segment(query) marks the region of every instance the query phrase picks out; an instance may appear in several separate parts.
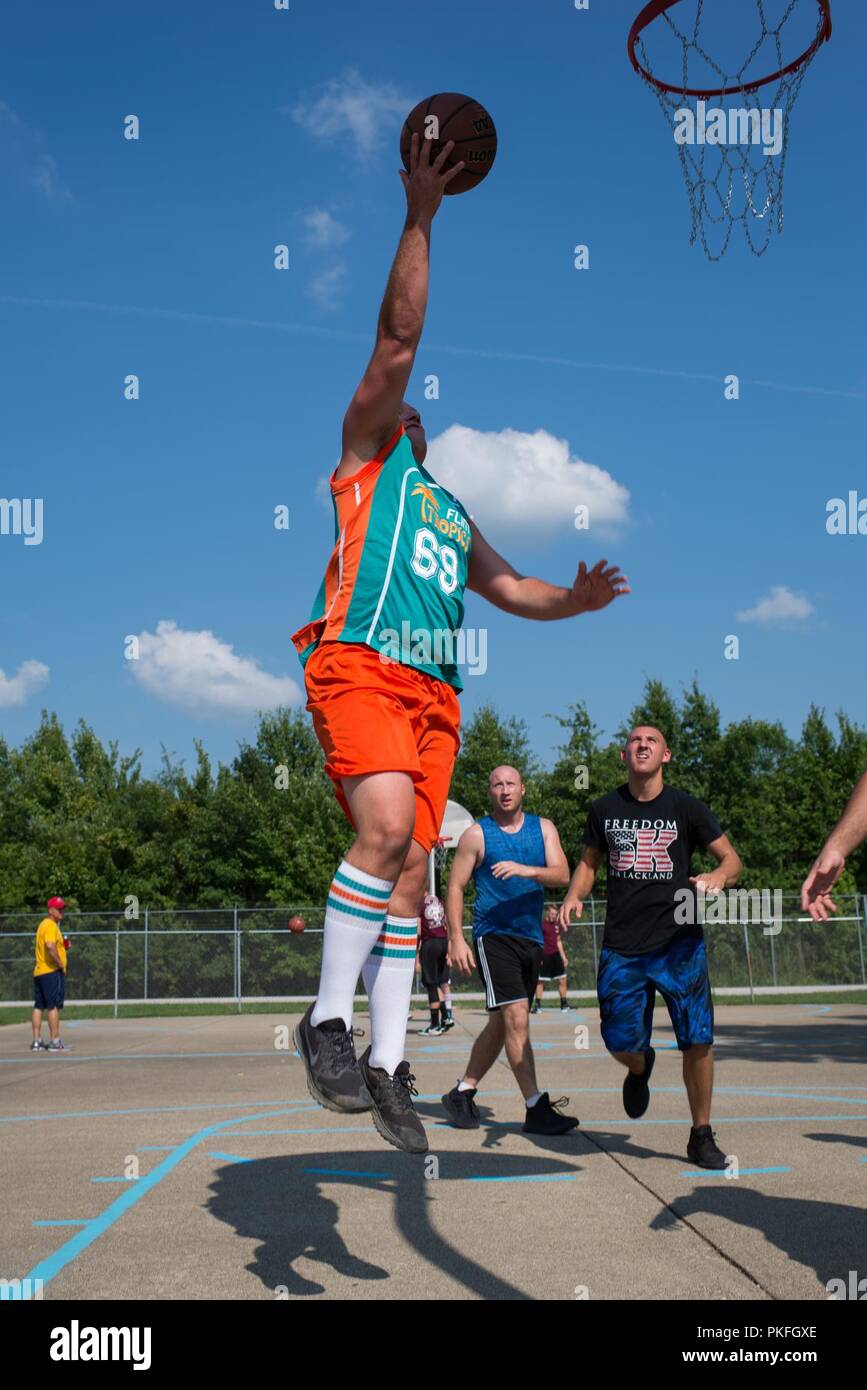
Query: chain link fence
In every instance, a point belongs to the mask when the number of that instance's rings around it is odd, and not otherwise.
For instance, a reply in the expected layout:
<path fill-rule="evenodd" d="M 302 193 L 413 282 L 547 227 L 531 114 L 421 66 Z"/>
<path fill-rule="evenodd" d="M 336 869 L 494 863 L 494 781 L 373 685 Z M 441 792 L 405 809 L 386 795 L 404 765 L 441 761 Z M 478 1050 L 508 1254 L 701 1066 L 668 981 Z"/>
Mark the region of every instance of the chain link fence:
<path fill-rule="evenodd" d="M 65 914 L 62 929 L 71 941 L 67 980 L 68 1003 L 124 1004 L 202 1002 L 243 1003 L 309 1000 L 315 996 L 322 959 L 324 909 L 321 905 L 287 908 L 251 908 L 144 910 L 138 918 L 128 919 L 123 912 Z M 789 992 L 858 988 L 867 985 L 867 896 L 838 895 L 838 914 L 828 923 L 817 924 L 800 914 L 797 895 L 786 896 L 770 930 L 760 922 L 731 922 L 705 925 L 712 985 L 717 994 Z M 31 1002 L 35 930 L 44 913 L 0 916 L 0 1005 L 26 1005 Z M 564 936 L 570 993 L 595 993 L 596 970 L 604 933 L 605 901 L 599 897 L 586 900 L 582 919 Z M 454 993 L 483 998 L 479 976 L 457 977 L 452 980 Z M 287 922 L 296 913 L 307 922 L 303 933 L 290 933 Z"/>

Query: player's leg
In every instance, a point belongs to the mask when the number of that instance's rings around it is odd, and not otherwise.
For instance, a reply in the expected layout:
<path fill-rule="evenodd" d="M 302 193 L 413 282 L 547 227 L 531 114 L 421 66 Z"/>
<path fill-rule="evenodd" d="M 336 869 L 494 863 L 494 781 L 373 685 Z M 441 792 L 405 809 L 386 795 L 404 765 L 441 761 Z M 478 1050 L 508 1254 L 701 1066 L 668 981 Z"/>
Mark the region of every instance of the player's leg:
<path fill-rule="evenodd" d="M 477 1091 L 481 1081 L 495 1063 L 505 1044 L 505 1022 L 502 1009 L 490 1012 L 486 1025 L 474 1041 L 466 1071 L 458 1084 L 459 1089 Z"/>
<path fill-rule="evenodd" d="M 725 1169 L 725 1155 L 716 1144 L 710 1122 L 713 1084 L 713 1005 L 707 966 L 706 946 L 703 940 L 687 937 L 672 943 L 654 970 L 656 985 L 665 1000 L 683 1059 L 683 1075 L 692 1117 L 692 1126 L 687 1146 L 688 1157 L 700 1167 L 716 1170 Z"/>
<path fill-rule="evenodd" d="M 429 855 L 438 838 L 459 743 L 459 709 L 455 692 L 441 682 L 420 676 L 417 687 L 415 704 L 410 710 L 411 729 L 418 760 L 418 774 L 412 783 L 415 806 L 413 840 L 393 891 L 381 936 L 364 969 L 363 976 L 370 1002 L 372 1045 L 358 1063 L 373 1102 L 373 1119 L 380 1134 L 395 1146 L 414 1153 L 428 1152 L 425 1131 L 412 1106 L 414 1076 L 403 1057 L 418 926 L 418 912 L 429 869 Z"/>
<path fill-rule="evenodd" d="M 43 1046 L 41 1039 L 41 1032 L 43 1009 L 35 1002 L 31 1017 L 32 1029 L 32 1037 L 31 1050 L 40 1050 Z M 34 977 L 35 985 L 35 990 L 38 989 L 38 981 L 40 977 Z"/>
<path fill-rule="evenodd" d="M 466 1070 L 453 1089 L 442 1096 L 443 1105 L 449 1118 L 454 1126 L 461 1129 L 474 1129 L 479 1127 L 480 1119 L 475 1099 L 481 1081 L 495 1063 L 503 1048 L 505 1040 L 505 1025 L 501 1009 L 489 1007 L 489 1016 L 486 1024 L 474 1042 Z"/>
<path fill-rule="evenodd" d="M 527 997 L 506 1005 L 503 1010 L 505 1026 L 505 1049 L 510 1066 L 524 1098 L 526 1108 L 523 1132 L 543 1136 L 558 1136 L 571 1132 L 579 1123 L 578 1117 L 563 1114 L 559 1107 L 566 1103 L 566 1097 L 552 1103 L 547 1092 L 539 1092 L 536 1075 L 535 1062 L 529 1035 L 529 1002 L 534 994 L 535 980 L 531 977 L 527 989 Z M 535 967 L 530 962 L 528 967 L 534 975 L 538 973 L 538 958 L 542 955 L 539 947 Z"/>
<path fill-rule="evenodd" d="M 412 777 L 402 772 L 383 772 L 343 779 L 340 787 L 357 834 L 332 883 L 327 902 L 320 987 L 310 1020 L 315 1028 L 325 1021 L 340 1018 L 347 1030 L 351 1023 L 354 997 L 359 975 L 378 939 L 391 906 L 392 893 L 411 844 L 415 813 Z"/>
<path fill-rule="evenodd" d="M 377 656 L 365 647 L 333 642 L 322 644 L 308 660 L 305 675 L 309 707 L 337 798 L 356 831 L 356 839 L 335 874 L 327 897 L 321 973 L 317 999 L 296 1027 L 294 1041 L 304 1062 L 311 1095 L 327 1108 L 354 1113 L 371 1109 L 372 1102 L 357 1064 L 351 1030 L 353 1003 L 359 975 L 382 930 L 395 885 L 412 839 L 415 811 L 413 780 L 418 774 L 418 757 L 412 724 L 402 700 L 386 682 Z"/>
<path fill-rule="evenodd" d="M 557 979 L 560 1002 L 560 1008 L 562 1012 L 568 1011 L 569 1007 L 568 1000 L 567 977 L 565 972 Z"/>
<path fill-rule="evenodd" d="M 443 1030 L 443 1009 L 440 984 L 441 950 L 442 943 L 440 939 L 429 937 L 422 943 L 421 950 L 422 982 L 427 991 L 430 1016 L 429 1024 L 420 1031 L 422 1035 L 440 1035 Z"/>
<path fill-rule="evenodd" d="M 649 1084 L 656 1055 L 650 1043 L 652 1029 L 655 988 L 647 977 L 644 957 L 626 957 L 604 948 L 600 954 L 597 983 L 603 1041 L 611 1056 L 629 1070 L 622 1091 L 624 1109 L 631 1118 L 638 1118 L 645 1113 L 649 1103 Z"/>

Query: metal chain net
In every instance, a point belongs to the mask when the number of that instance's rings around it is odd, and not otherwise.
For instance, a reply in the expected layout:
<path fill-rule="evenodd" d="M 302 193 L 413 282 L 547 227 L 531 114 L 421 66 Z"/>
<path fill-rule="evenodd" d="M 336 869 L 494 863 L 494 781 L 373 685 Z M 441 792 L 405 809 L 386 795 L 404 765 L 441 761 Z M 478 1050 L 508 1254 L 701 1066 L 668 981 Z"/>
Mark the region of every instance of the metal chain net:
<path fill-rule="evenodd" d="M 727 73 L 701 44 L 701 29 L 704 0 L 698 0 L 692 35 L 681 31 L 667 10 L 660 15 L 682 48 L 682 88 L 714 85 L 728 93 L 708 100 L 707 107 L 728 102 L 757 115 L 757 127 L 763 110 L 780 110 L 783 134 L 778 154 L 767 152 L 762 142 L 734 144 L 712 143 L 678 144 L 678 150 L 691 208 L 690 246 L 699 238 L 709 260 L 719 261 L 726 252 L 735 226 L 741 224 L 750 250 L 759 257 L 767 250 L 774 228 L 781 233 L 784 219 L 783 189 L 791 113 L 815 52 L 794 71 L 755 91 L 736 90 L 749 80 L 749 68 L 765 41 L 773 42 L 780 70 L 788 63 L 783 52 L 783 29 L 800 0 L 790 0 L 780 21 L 772 28 L 766 19 L 765 0 L 755 0 L 760 33 L 751 51 L 737 70 Z M 648 81 L 668 123 L 674 127 L 687 102 L 697 116 L 699 98 L 664 91 Z M 715 76 L 713 83 L 690 80 L 690 63 L 694 65 L 699 58 Z M 649 74 L 653 72 L 642 36 L 636 46 L 643 66 Z M 752 113 L 744 124 L 751 130 Z M 817 35 L 823 19 L 819 10 Z"/>

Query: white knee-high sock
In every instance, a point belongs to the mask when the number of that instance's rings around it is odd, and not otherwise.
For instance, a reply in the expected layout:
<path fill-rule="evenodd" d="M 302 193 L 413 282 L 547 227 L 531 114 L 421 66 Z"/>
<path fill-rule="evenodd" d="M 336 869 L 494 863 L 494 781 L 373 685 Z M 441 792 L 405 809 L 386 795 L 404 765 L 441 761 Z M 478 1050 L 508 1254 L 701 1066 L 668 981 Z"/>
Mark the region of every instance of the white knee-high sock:
<path fill-rule="evenodd" d="M 332 1018 L 341 1018 L 348 1029 L 351 1025 L 354 997 L 362 968 L 376 942 L 386 916 L 393 884 L 370 875 L 343 860 L 337 871 L 328 895 L 325 919 L 323 954 L 319 991 L 310 1019 L 314 1026 Z"/>
<path fill-rule="evenodd" d="M 368 994 L 371 1020 L 371 1048 L 369 1064 L 393 1074 L 404 1057 L 407 1021 L 413 978 L 418 926 L 418 918 L 402 918 L 389 914 L 363 970 L 363 981 Z"/>

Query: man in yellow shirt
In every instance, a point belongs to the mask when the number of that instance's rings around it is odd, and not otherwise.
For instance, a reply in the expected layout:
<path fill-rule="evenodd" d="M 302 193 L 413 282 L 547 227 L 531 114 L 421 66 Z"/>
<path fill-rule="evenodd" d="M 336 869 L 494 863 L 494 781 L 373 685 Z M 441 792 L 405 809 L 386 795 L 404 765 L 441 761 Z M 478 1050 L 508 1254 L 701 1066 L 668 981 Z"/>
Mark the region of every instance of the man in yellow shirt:
<path fill-rule="evenodd" d="M 60 1014 L 64 1001 L 67 949 L 59 926 L 66 906 L 63 898 L 53 897 L 46 902 L 48 915 L 40 923 L 35 936 L 34 1003 L 32 1018 L 33 1040 L 31 1046 L 32 1051 L 46 1050 L 56 1052 L 66 1050 L 59 1036 Z M 51 1040 L 47 1046 L 41 1040 L 42 1011 L 46 1011 Z"/>

